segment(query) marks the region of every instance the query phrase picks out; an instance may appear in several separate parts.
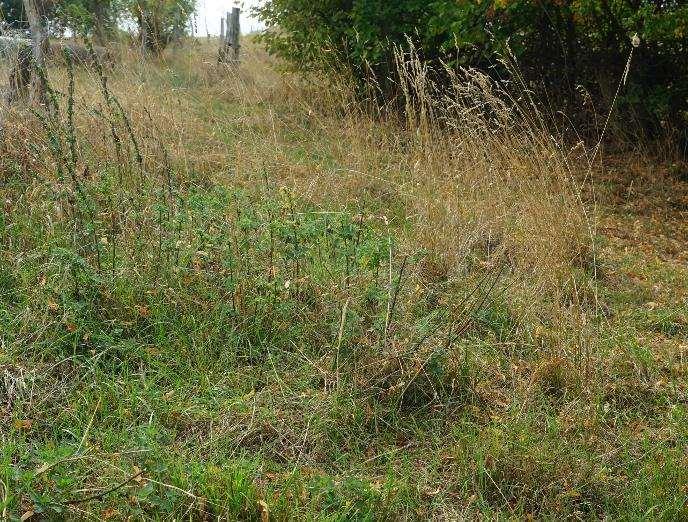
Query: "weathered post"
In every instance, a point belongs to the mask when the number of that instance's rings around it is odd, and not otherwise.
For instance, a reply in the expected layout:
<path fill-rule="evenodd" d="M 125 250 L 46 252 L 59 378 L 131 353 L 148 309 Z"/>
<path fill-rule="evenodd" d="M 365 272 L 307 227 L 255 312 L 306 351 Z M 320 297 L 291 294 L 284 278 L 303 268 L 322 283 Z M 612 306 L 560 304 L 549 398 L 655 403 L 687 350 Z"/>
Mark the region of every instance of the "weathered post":
<path fill-rule="evenodd" d="M 233 52 L 233 59 L 235 63 L 239 63 L 240 41 L 240 8 L 234 6 L 231 15 L 228 40 Z"/>
<path fill-rule="evenodd" d="M 224 63 L 226 59 L 226 52 L 227 48 L 226 44 L 227 26 L 228 28 L 229 17 L 221 17 L 221 30 L 219 51 L 218 58 L 218 63 Z"/>
<path fill-rule="evenodd" d="M 218 61 L 221 63 L 228 62 L 237 64 L 239 60 L 240 42 L 240 9 L 236 7 L 230 12 L 228 12 L 223 25 L 224 33 L 221 38 L 221 44 Z"/>
<path fill-rule="evenodd" d="M 230 27 L 230 23 L 231 15 L 228 10 L 225 17 L 225 35 L 223 40 L 221 44 L 222 48 L 221 54 L 223 63 L 227 61 L 229 57 L 229 47 L 228 43 Z"/>

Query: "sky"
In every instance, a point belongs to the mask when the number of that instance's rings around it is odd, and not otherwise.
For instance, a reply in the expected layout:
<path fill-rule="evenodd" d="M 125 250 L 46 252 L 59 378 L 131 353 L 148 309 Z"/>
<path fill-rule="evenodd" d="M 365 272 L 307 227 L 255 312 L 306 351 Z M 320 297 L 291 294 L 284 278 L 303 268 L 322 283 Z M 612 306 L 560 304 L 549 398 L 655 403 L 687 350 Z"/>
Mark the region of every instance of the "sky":
<path fill-rule="evenodd" d="M 238 5 L 242 7 L 241 28 L 243 33 L 251 32 L 262 28 L 261 23 L 250 16 L 250 9 L 255 6 L 261 3 L 261 0 L 244 0 L 240 1 L 228 0 L 197 0 L 197 22 L 198 32 L 201 36 L 206 34 L 206 26 L 211 35 L 219 35 L 220 31 L 220 20 L 223 15 L 233 7 Z"/>

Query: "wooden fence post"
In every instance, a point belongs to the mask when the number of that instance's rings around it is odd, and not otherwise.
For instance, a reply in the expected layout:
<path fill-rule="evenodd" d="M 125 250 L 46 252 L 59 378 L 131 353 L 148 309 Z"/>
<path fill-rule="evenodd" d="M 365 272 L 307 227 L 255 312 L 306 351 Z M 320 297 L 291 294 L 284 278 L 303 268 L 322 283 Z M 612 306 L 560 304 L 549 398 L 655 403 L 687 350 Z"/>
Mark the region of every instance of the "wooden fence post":
<path fill-rule="evenodd" d="M 236 7 L 232 9 L 230 23 L 228 40 L 233 52 L 233 59 L 235 63 L 239 63 L 240 43 L 240 8 Z"/>
<path fill-rule="evenodd" d="M 219 54 L 219 62 L 223 63 L 228 61 L 238 65 L 240 52 L 240 8 L 236 7 L 230 12 L 228 12 L 223 26 L 224 30 L 221 40 L 221 46 Z"/>
<path fill-rule="evenodd" d="M 221 46 L 225 38 L 225 17 L 221 17 L 221 25 L 220 34 Z"/>

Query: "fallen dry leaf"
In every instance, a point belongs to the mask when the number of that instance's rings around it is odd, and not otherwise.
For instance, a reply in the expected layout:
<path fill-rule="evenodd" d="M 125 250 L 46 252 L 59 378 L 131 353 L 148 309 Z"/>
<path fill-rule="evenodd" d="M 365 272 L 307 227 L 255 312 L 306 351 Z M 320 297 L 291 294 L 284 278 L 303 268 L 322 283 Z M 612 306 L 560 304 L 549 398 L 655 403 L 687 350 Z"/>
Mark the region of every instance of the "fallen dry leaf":
<path fill-rule="evenodd" d="M 134 474 L 139 474 L 133 479 L 136 483 L 140 484 L 144 484 L 145 480 L 141 473 L 141 469 L 137 466 L 133 466 L 133 470 Z"/>
<path fill-rule="evenodd" d="M 258 504 L 258 508 L 260 512 L 261 522 L 269 522 L 269 509 L 267 504 L 264 500 L 260 500 L 256 503 Z"/>
<path fill-rule="evenodd" d="M 33 423 L 33 421 L 29 419 L 24 419 L 22 420 L 15 420 L 14 424 L 15 428 L 16 428 L 20 430 L 27 430 L 31 428 Z"/>

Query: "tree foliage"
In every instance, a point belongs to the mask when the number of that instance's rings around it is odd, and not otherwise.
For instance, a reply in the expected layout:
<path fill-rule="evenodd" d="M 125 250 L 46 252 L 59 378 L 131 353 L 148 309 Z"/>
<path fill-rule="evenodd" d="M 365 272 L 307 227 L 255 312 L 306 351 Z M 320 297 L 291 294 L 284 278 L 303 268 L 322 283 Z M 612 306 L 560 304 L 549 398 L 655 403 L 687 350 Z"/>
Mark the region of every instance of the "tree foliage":
<path fill-rule="evenodd" d="M 128 11 L 139 27 L 141 43 L 145 50 L 158 54 L 174 40 L 185 34 L 186 28 L 195 9 L 195 0 L 130 0 L 128 7 Z"/>
<path fill-rule="evenodd" d="M 661 121 L 670 119 L 679 124 L 685 124 L 688 96 L 688 7 L 684 0 L 398 0 L 269 0 L 257 12 L 268 28 L 262 37 L 270 51 L 285 58 L 298 69 L 327 71 L 344 66 L 360 82 L 365 82 L 371 73 L 393 94 L 393 85 L 386 81 L 393 63 L 393 45 L 405 46 L 409 38 L 426 60 L 481 67 L 499 74 L 499 57 L 512 56 L 527 83 L 535 82 L 562 101 L 574 102 L 578 92 L 587 92 L 594 100 L 608 104 L 614 96 L 619 79 L 624 75 L 634 35 L 640 39 L 640 47 L 635 51 L 620 102 L 626 116 L 636 118 L 643 128 L 650 129 Z"/>
<path fill-rule="evenodd" d="M 133 23 L 138 28 L 139 38 L 145 50 L 159 53 L 172 41 L 185 33 L 189 20 L 195 9 L 196 0 L 44 0 L 44 12 L 49 19 L 52 30 L 58 33 L 68 29 L 74 34 L 93 38 L 102 44 L 114 37 L 123 21 L 125 26 Z M 0 19 L 4 20 L 9 27 L 18 28 L 25 27 L 22 0 L 0 0 Z"/>
<path fill-rule="evenodd" d="M 68 28 L 76 34 L 95 38 L 101 45 L 113 38 L 117 32 L 118 24 L 123 12 L 125 4 L 123 0 L 64 0 L 59 2 L 53 19 L 58 25 Z"/>

